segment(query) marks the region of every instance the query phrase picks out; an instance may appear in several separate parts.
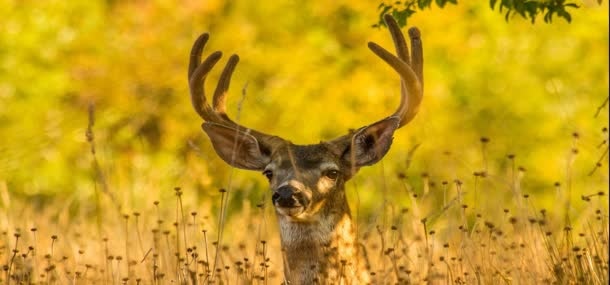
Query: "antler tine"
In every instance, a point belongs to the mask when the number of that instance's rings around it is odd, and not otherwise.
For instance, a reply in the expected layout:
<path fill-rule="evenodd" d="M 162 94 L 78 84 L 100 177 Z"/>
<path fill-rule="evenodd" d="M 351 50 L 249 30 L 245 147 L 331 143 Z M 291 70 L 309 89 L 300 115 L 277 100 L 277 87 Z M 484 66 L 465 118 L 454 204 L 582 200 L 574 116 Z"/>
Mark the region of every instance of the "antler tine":
<path fill-rule="evenodd" d="M 209 34 L 205 33 L 197 38 L 192 47 L 189 59 L 188 78 L 192 105 L 201 118 L 207 121 L 217 121 L 218 117 L 214 113 L 206 101 L 204 85 L 207 75 L 223 55 L 219 50 L 211 54 L 201 63 L 201 59 L 203 50 L 209 38 Z"/>
<path fill-rule="evenodd" d="M 208 56 L 203 62 L 192 71 L 192 74 L 189 80 L 189 85 L 191 93 L 191 99 L 194 108 L 200 116 L 202 118 L 207 121 L 218 121 L 217 117 L 206 101 L 204 87 L 204 83 L 207 75 L 222 56 L 222 52 L 218 51 Z"/>
<path fill-rule="evenodd" d="M 377 55 L 392 67 L 401 76 L 401 98 L 399 107 L 392 116 L 400 118 L 398 127 L 401 127 L 411 121 L 417 113 L 422 99 L 423 93 L 422 77 L 423 71 L 423 51 L 419 31 L 415 28 L 410 28 L 409 33 L 411 41 L 411 49 L 412 47 L 411 60 L 409 57 L 409 53 L 404 36 L 393 17 L 386 14 L 384 18 L 392 36 L 398 57 L 392 54 L 382 47 L 372 42 L 369 44 L 369 48 Z"/>
<path fill-rule="evenodd" d="M 188 72 L 192 103 L 199 116 L 207 121 L 232 125 L 233 126 L 240 127 L 234 123 L 226 116 L 225 107 L 225 94 L 228 89 L 231 76 L 240 58 L 236 55 L 231 56 L 222 73 L 216 88 L 213 99 L 213 109 L 207 102 L 205 95 L 204 85 L 206 77 L 223 55 L 220 51 L 212 52 L 202 63 L 201 60 L 203 50 L 209 38 L 209 34 L 205 33 L 200 35 L 193 45 L 190 56 Z"/>
<path fill-rule="evenodd" d="M 409 51 L 408 47 L 406 43 L 405 38 L 398 25 L 394 18 L 389 14 L 385 14 L 384 19 L 387 25 L 392 37 L 394 44 L 397 56 L 406 63 L 410 65 Z M 399 108 L 397 109 L 396 113 L 400 112 L 402 108 L 408 104 L 407 99 L 406 92 L 407 92 L 404 80 L 401 79 L 400 88 L 401 86 L 401 95 Z M 402 122 L 403 121 L 399 122 L 399 127 L 402 126 Z"/>
<path fill-rule="evenodd" d="M 239 56 L 234 53 L 229 59 L 221 75 L 213 97 L 213 107 L 216 112 L 227 120 L 230 120 L 226 114 L 226 97 L 230 83 L 232 75 L 239 60 Z"/>
<path fill-rule="evenodd" d="M 411 27 L 408 32 L 411 42 L 411 52 L 412 50 L 411 59 L 412 59 L 411 66 L 418 77 L 423 91 L 424 82 L 423 71 L 423 48 L 422 44 L 420 31 L 415 27 Z"/>
<path fill-rule="evenodd" d="M 188 72 L 191 100 L 194 108 L 201 118 L 208 122 L 216 123 L 242 131 L 246 131 L 260 140 L 268 141 L 272 136 L 247 128 L 236 123 L 229 118 L 226 113 L 226 96 L 230 83 L 232 75 L 239 60 L 239 56 L 235 55 L 231 56 L 225 66 L 221 74 L 212 99 L 212 106 L 209 105 L 205 96 L 204 84 L 207 76 L 222 56 L 222 52 L 218 51 L 214 52 L 201 62 L 202 52 L 209 38 L 208 34 L 204 33 L 194 42 L 190 55 Z"/>
<path fill-rule="evenodd" d="M 403 118 L 399 124 L 400 127 L 406 124 L 412 120 L 415 116 L 419 110 L 419 107 L 423 98 L 423 50 L 420 32 L 416 27 L 409 28 L 409 35 L 411 42 L 411 70 L 415 73 L 417 81 L 417 86 L 413 88 L 419 89 L 419 92 L 409 93 L 409 98 L 408 102 L 409 106 L 406 114 L 403 114 Z"/>
<path fill-rule="evenodd" d="M 406 63 L 410 64 L 409 54 L 409 50 L 406 44 L 405 38 L 398 25 L 394 18 L 389 14 L 385 14 L 384 19 L 389 29 L 395 46 L 396 52 L 398 57 Z"/>
<path fill-rule="evenodd" d="M 204 33 L 199 36 L 194 43 L 192 48 L 191 50 L 189 63 L 188 74 L 188 80 L 190 81 L 191 78 L 193 73 L 197 67 L 198 67 L 201 62 L 201 57 L 203 49 L 209 39 L 209 35 L 208 33 Z"/>

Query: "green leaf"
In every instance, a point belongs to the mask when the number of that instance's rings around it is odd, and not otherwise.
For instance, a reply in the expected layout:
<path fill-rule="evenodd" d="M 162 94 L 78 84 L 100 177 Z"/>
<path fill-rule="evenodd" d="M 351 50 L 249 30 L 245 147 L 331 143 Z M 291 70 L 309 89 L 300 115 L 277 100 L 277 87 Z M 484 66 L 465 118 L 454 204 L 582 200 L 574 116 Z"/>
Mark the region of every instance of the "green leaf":
<path fill-rule="evenodd" d="M 552 21 L 552 11 L 548 11 L 545 15 L 544 17 L 544 21 L 547 23 L 551 23 Z"/>
<path fill-rule="evenodd" d="M 405 27 L 407 23 L 407 20 L 411 15 L 415 13 L 415 10 L 409 9 L 411 8 L 407 8 L 403 10 L 394 10 L 393 9 L 392 14 L 396 20 L 399 27 Z"/>
<path fill-rule="evenodd" d="M 566 11 L 562 9 L 562 10 L 557 11 L 558 16 L 562 17 L 562 18 L 566 19 L 566 20 L 569 24 L 571 21 L 571 15 Z"/>
<path fill-rule="evenodd" d="M 418 7 L 420 10 L 425 8 L 429 8 L 432 0 L 418 0 Z"/>
<path fill-rule="evenodd" d="M 382 10 L 381 8 L 380 15 L 382 18 L 383 16 L 383 15 L 387 14 L 387 12 L 393 7 L 389 6 L 385 6 L 385 8 L 384 6 Z"/>
<path fill-rule="evenodd" d="M 497 2 L 497 0 L 490 0 L 490 8 L 493 10 L 494 9 Z"/>

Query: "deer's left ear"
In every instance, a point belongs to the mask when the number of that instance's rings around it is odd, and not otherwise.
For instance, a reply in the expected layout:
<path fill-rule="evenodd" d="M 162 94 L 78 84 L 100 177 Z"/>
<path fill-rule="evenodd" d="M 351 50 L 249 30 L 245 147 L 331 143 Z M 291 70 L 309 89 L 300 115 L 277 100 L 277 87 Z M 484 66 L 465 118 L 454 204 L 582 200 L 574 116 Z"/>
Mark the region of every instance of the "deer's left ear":
<path fill-rule="evenodd" d="M 356 167 L 360 167 L 374 164 L 383 158 L 390 148 L 392 141 L 394 132 L 399 126 L 399 118 L 395 117 L 390 117 L 361 129 L 352 135 L 350 144 L 344 153 L 342 158 L 347 161 L 352 165 Z"/>
<path fill-rule="evenodd" d="M 254 136 L 242 131 L 215 123 L 205 122 L 202 127 L 209 137 L 216 152 L 224 161 L 234 167 L 250 170 L 261 170 L 269 163 L 270 159 L 265 150 Z"/>

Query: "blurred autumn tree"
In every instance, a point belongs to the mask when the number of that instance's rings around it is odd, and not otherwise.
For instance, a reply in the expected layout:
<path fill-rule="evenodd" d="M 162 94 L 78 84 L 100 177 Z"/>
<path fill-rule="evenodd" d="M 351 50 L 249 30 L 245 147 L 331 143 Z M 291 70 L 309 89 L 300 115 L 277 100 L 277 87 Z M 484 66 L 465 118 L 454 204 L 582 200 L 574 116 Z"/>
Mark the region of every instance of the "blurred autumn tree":
<path fill-rule="evenodd" d="M 545 23 L 551 23 L 554 16 L 561 18 L 568 22 L 572 21 L 571 10 L 580 7 L 576 3 L 559 0 L 489 0 L 489 5 L 491 9 L 497 9 L 500 13 L 504 13 L 504 17 L 507 21 L 511 18 L 517 16 L 527 19 L 534 23 L 541 14 Z M 401 26 L 405 25 L 408 18 L 415 14 L 417 10 L 421 10 L 432 7 L 433 0 L 405 0 L 403 1 L 396 1 L 388 3 L 382 2 L 378 5 L 379 15 L 379 20 L 375 27 L 384 26 L 382 16 L 387 13 L 391 13 Z M 441 8 L 448 4 L 457 4 L 458 0 L 435 0 L 434 3 Z M 602 4 L 603 0 L 597 0 L 598 4 Z"/>
<path fill-rule="evenodd" d="M 228 110 L 247 126 L 292 139 L 296 143 L 311 143 L 331 138 L 385 116 L 395 108 L 399 97 L 398 77 L 365 47 L 368 40 L 390 47 L 392 43 L 386 30 L 371 28 L 379 13 L 369 1 L 147 1 L 34 1 L 0 0 L 0 178 L 12 193 L 32 198 L 61 196 L 72 201 L 87 200 L 94 194 L 94 179 L 85 131 L 88 125 L 87 106 L 92 102 L 96 105 L 94 132 L 98 158 L 111 192 L 131 203 L 147 196 L 168 197 L 174 185 L 197 190 L 200 200 L 227 183 L 231 169 L 217 158 L 190 105 L 186 79 L 187 58 L 193 40 L 204 30 L 212 34 L 207 51 L 222 50 L 225 54 L 238 53 L 242 59 L 233 78 Z M 507 188 L 505 173 L 510 167 L 505 155 L 516 154 L 518 164 L 528 170 L 527 186 L 533 191 L 544 192 L 566 177 L 566 158 L 571 148 L 579 148 L 574 177 L 589 172 L 607 145 L 597 148 L 607 135 L 600 130 L 607 125 L 607 112 L 593 119 L 596 109 L 608 95 L 608 5 L 586 0 L 571 12 L 574 22 L 557 21 L 550 25 L 532 25 L 528 19 L 515 18 L 508 24 L 483 1 L 468 2 L 422 10 L 408 19 L 422 30 L 425 56 L 425 98 L 420 115 L 410 125 L 396 133 L 394 146 L 381 165 L 364 169 L 356 180 L 364 189 L 404 171 L 414 185 L 424 171 L 436 180 L 470 179 L 472 172 L 486 170 L 499 190 Z M 240 172 L 232 178 L 239 195 L 258 197 L 266 185 L 258 173 Z M 597 189 L 608 181 L 604 170 L 573 183 Z M 405 163 L 408 151 L 419 144 L 408 170 Z M 378 194 L 374 191 L 359 191 L 364 203 Z M 219 72 L 218 66 L 208 80 L 207 89 L 212 89 Z M 489 139 L 482 154 L 480 137 Z M 397 187 L 390 178 L 387 188 Z M 577 142 L 570 136 L 579 133 Z"/>

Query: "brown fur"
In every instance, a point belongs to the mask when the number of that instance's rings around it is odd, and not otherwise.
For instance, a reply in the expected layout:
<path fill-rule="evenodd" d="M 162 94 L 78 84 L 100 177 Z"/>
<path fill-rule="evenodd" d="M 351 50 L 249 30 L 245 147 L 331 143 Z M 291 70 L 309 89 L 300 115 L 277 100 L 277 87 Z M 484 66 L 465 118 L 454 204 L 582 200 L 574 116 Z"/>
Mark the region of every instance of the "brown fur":
<path fill-rule="evenodd" d="M 209 137 L 218 155 L 227 163 L 238 168 L 262 171 L 268 177 L 273 194 L 272 198 L 278 218 L 280 228 L 282 248 L 285 258 L 285 277 L 291 285 L 312 284 L 365 284 L 371 281 L 357 249 L 357 235 L 345 194 L 345 183 L 363 166 L 371 165 L 381 160 L 390 148 L 394 131 L 411 121 L 418 111 L 423 95 L 423 52 L 419 31 L 413 27 L 409 32 L 412 47 L 410 56 L 403 34 L 391 15 L 384 15 L 385 19 L 395 44 L 396 56 L 374 43 L 369 43 L 369 48 L 396 71 L 401 77 L 401 102 L 399 108 L 391 116 L 330 141 L 314 145 L 298 146 L 280 138 L 241 126 L 227 116 L 225 106 L 226 95 L 232 74 L 239 60 L 238 55 L 232 55 L 225 66 L 214 94 L 212 107 L 208 104 L 203 87 L 206 76 L 223 54 L 215 51 L 202 61 L 202 52 L 209 38 L 209 34 L 202 34 L 195 42 L 190 54 L 188 75 L 193 107 L 205 122 L 202 127 Z"/>
<path fill-rule="evenodd" d="M 311 197 L 311 202 L 303 212 L 296 216 L 287 216 L 277 211 L 280 229 L 282 248 L 285 258 L 285 267 L 286 277 L 290 284 L 312 284 L 316 281 L 321 284 L 352 284 L 356 281 L 361 284 L 366 283 L 370 280 L 364 266 L 364 261 L 360 260 L 356 244 L 357 240 L 354 223 L 351 218 L 350 209 L 345 195 L 344 184 L 350 177 L 340 174 L 334 182 L 328 183 L 329 178 L 323 177 L 320 167 L 338 167 L 340 173 L 350 173 L 350 167 L 322 144 L 309 146 L 287 145 L 278 149 L 273 155 L 271 166 L 280 175 L 271 180 L 272 189 L 280 185 L 294 181 L 293 185 L 297 186 L 306 196 Z M 288 158 L 293 157 L 294 163 Z"/>

